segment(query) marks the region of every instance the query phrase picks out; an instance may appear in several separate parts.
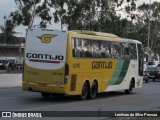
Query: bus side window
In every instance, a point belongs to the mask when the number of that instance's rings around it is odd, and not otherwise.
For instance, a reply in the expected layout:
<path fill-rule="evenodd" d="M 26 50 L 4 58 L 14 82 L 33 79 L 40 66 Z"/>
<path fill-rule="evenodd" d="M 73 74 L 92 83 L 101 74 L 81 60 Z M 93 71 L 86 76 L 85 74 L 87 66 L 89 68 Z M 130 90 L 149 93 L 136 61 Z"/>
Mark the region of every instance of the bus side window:
<path fill-rule="evenodd" d="M 93 49 L 92 53 L 92 57 L 95 58 L 99 58 L 100 56 L 100 42 L 95 40 L 92 42 L 92 51 Z"/>
<path fill-rule="evenodd" d="M 116 42 L 115 45 L 116 52 L 116 56 L 115 57 L 119 59 L 121 58 L 121 44 L 118 42 Z"/>
<path fill-rule="evenodd" d="M 76 57 L 82 57 L 82 41 L 79 37 L 76 41 L 76 49 L 77 47 L 76 52 Z"/>
<path fill-rule="evenodd" d="M 129 47 L 127 47 L 125 48 L 126 52 L 126 59 L 127 59 L 131 58 L 128 56 L 130 55 L 129 52 Z"/>
<path fill-rule="evenodd" d="M 82 42 L 82 57 L 92 57 L 92 51 L 91 47 L 92 43 L 91 40 L 83 39 Z"/>
<path fill-rule="evenodd" d="M 137 53 L 136 48 L 136 44 L 131 43 L 130 46 L 130 48 L 132 56 L 131 58 L 133 59 L 137 59 Z"/>
<path fill-rule="evenodd" d="M 108 42 L 107 40 L 106 45 L 106 52 L 105 55 L 106 53 L 106 58 L 111 58 L 111 42 Z"/>
<path fill-rule="evenodd" d="M 72 53 L 73 57 L 81 57 L 81 40 L 78 38 L 72 38 Z"/>
<path fill-rule="evenodd" d="M 112 58 L 118 58 L 118 49 L 117 42 L 112 42 Z"/>
<path fill-rule="evenodd" d="M 101 53 L 101 56 L 100 54 L 101 58 L 105 58 L 107 56 L 105 55 L 106 49 L 105 50 L 106 46 L 104 42 L 102 40 L 100 49 Z"/>
<path fill-rule="evenodd" d="M 101 43 L 100 47 L 101 45 L 100 50 L 100 57 L 103 58 L 110 58 L 111 49 L 110 44 L 110 42 L 106 41 L 101 41 Z"/>
<path fill-rule="evenodd" d="M 76 38 L 72 38 L 72 56 L 75 57 L 76 57 Z"/>
<path fill-rule="evenodd" d="M 123 48 L 122 46 L 123 50 L 122 51 L 123 59 L 130 59 L 130 55 L 129 57 L 130 53 L 129 44 L 127 43 L 122 43 Z"/>
<path fill-rule="evenodd" d="M 143 52 L 142 45 L 141 44 L 137 44 L 138 50 L 138 57 L 139 67 L 138 74 L 141 76 L 143 76 L 143 59 L 144 61 L 143 56 Z"/>
<path fill-rule="evenodd" d="M 119 57 L 117 58 L 122 59 L 123 58 L 123 54 L 122 50 L 123 52 L 123 47 L 121 42 L 119 42 L 118 45 L 118 55 Z"/>
<path fill-rule="evenodd" d="M 111 53 L 110 54 L 110 58 L 113 58 L 114 48 L 114 43 L 112 42 L 110 42 Z"/>

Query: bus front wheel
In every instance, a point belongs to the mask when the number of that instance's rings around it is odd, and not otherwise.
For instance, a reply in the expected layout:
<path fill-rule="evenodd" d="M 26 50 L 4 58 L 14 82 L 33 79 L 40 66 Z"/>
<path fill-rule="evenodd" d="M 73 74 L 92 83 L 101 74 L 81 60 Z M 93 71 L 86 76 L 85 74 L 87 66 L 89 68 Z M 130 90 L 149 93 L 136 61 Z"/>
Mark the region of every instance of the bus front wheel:
<path fill-rule="evenodd" d="M 125 90 L 126 95 L 127 94 L 131 94 L 133 92 L 134 84 L 133 80 L 132 79 L 129 85 L 129 89 Z"/>

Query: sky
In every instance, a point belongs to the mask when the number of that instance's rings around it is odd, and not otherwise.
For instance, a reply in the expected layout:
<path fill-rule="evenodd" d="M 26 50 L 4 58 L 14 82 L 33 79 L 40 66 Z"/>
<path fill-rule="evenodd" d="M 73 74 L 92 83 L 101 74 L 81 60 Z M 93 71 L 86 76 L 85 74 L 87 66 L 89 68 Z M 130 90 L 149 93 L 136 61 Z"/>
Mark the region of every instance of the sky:
<path fill-rule="evenodd" d="M 0 25 L 3 25 L 4 23 L 4 16 L 8 16 L 10 13 L 11 12 L 16 10 L 17 9 L 15 4 L 14 1 L 15 0 L 0 0 Z M 25 36 L 26 27 L 25 27 L 21 25 L 21 26 L 15 28 L 15 31 L 18 32 L 22 32 L 22 36 Z M 60 29 L 61 29 L 60 26 L 60 24 L 56 24 L 52 23 L 51 27 L 50 25 L 49 28 Z M 140 5 L 144 2 L 149 3 L 150 0 L 137 0 L 137 5 Z M 160 2 L 160 0 L 151 0 L 151 2 L 156 1 Z M 35 23 L 38 21 L 37 19 L 34 23 L 34 25 L 38 25 Z M 21 34 L 17 34 L 17 36 L 21 36 Z"/>

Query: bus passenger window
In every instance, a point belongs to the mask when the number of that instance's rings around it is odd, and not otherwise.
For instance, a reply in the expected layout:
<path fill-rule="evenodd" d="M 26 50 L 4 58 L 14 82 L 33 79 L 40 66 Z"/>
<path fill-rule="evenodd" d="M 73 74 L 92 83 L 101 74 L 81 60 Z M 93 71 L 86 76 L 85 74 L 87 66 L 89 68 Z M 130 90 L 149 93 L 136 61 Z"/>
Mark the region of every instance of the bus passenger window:
<path fill-rule="evenodd" d="M 122 57 L 122 43 L 119 42 L 118 45 L 118 58 L 121 59 Z"/>
<path fill-rule="evenodd" d="M 105 44 L 101 44 L 101 57 L 104 58 L 105 58 L 105 52 L 106 52 L 105 48 Z"/>
<path fill-rule="evenodd" d="M 97 58 L 101 57 L 100 56 L 100 52 L 99 49 L 100 51 L 99 45 L 100 47 L 99 41 L 93 41 L 92 44 L 93 53 L 92 51 L 92 57 Z"/>
<path fill-rule="evenodd" d="M 118 42 L 115 42 L 114 49 L 116 50 L 115 57 L 116 58 L 121 58 L 121 46 L 119 45 L 122 45 Z"/>
<path fill-rule="evenodd" d="M 92 57 L 91 52 L 91 46 L 89 44 L 87 47 L 86 45 L 85 56 L 86 57 Z"/>
<path fill-rule="evenodd" d="M 123 48 L 122 46 L 123 50 L 122 51 L 122 57 L 125 59 L 130 59 L 130 55 L 129 57 L 130 53 L 129 44 L 127 43 L 122 43 Z"/>
<path fill-rule="evenodd" d="M 73 57 L 81 57 L 82 56 L 81 53 L 81 40 L 78 38 L 72 38 L 72 51 Z"/>
<path fill-rule="evenodd" d="M 110 50 L 111 52 L 110 48 L 111 50 L 110 45 L 108 41 L 101 41 L 101 48 L 100 46 L 101 50 L 100 48 L 101 55 L 100 53 L 101 58 L 110 58 Z"/>
<path fill-rule="evenodd" d="M 75 57 L 76 57 L 76 38 L 72 38 L 72 56 Z"/>
<path fill-rule="evenodd" d="M 116 42 L 112 42 L 112 53 L 111 51 L 112 55 L 112 58 L 118 58 L 118 52 L 117 43 Z"/>
<path fill-rule="evenodd" d="M 81 50 L 82 46 L 82 43 L 80 38 L 79 37 L 76 41 L 76 47 L 77 45 L 76 49 L 77 47 L 76 52 L 76 57 L 82 57 L 82 48 Z"/>
<path fill-rule="evenodd" d="M 85 57 L 92 57 L 92 53 L 91 44 L 91 40 L 88 40 L 86 39 L 82 41 L 82 56 Z"/>
<path fill-rule="evenodd" d="M 131 53 L 132 55 L 132 59 L 137 59 L 137 53 L 136 48 L 136 44 L 132 44 L 134 43 L 130 44 Z"/>

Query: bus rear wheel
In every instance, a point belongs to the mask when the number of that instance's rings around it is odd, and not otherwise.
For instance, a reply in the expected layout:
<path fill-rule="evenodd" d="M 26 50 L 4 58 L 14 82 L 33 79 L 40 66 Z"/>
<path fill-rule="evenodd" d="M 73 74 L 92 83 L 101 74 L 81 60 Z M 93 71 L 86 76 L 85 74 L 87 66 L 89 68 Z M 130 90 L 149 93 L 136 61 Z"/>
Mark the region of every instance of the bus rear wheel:
<path fill-rule="evenodd" d="M 96 82 L 94 81 L 92 84 L 92 86 L 90 90 L 89 98 L 92 99 L 94 99 L 96 97 L 98 90 L 98 86 Z"/>
<path fill-rule="evenodd" d="M 85 100 L 87 98 L 88 94 L 89 89 L 88 91 L 89 86 L 86 81 L 83 86 L 81 96 L 80 95 L 81 100 Z"/>

